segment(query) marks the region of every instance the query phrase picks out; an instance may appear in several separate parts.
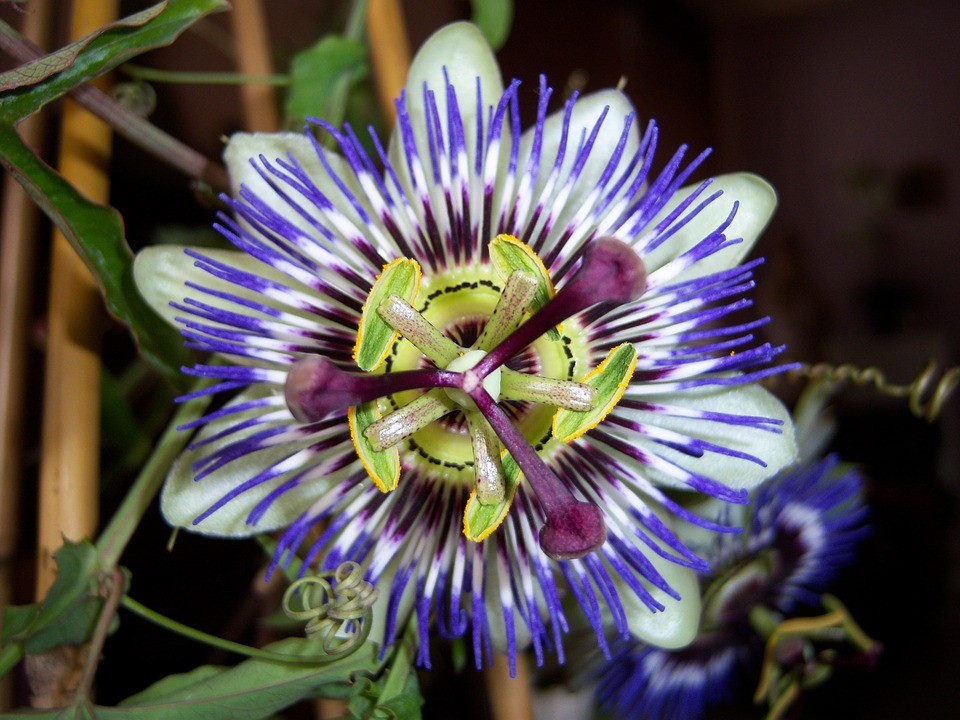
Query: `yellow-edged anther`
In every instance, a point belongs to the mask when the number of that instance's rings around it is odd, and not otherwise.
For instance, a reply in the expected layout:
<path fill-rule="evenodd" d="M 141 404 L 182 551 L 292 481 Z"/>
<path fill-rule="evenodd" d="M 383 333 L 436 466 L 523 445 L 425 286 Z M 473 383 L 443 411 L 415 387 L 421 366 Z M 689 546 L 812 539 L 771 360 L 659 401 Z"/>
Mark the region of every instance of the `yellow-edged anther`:
<path fill-rule="evenodd" d="M 349 408 L 347 415 L 350 435 L 358 457 L 367 473 L 381 491 L 385 493 L 390 492 L 398 486 L 401 467 L 398 448 L 394 446 L 381 450 L 375 450 L 363 431 L 382 417 L 375 401 Z"/>
<path fill-rule="evenodd" d="M 536 278 L 538 286 L 529 310 L 534 314 L 555 295 L 556 291 L 548 270 L 541 259 L 533 249 L 514 236 L 502 234 L 495 237 L 489 246 L 490 255 L 494 268 L 502 280 L 506 281 L 514 271 L 519 270 L 529 274 Z M 552 329 L 549 333 L 550 339 L 558 339 L 562 326 L 558 325 L 556 329 Z"/>
<path fill-rule="evenodd" d="M 377 311 L 381 303 L 391 295 L 395 294 L 412 304 L 415 300 L 419 291 L 422 275 L 420 265 L 414 260 L 406 258 L 397 258 L 384 266 L 382 271 L 377 277 L 364 304 L 357 333 L 357 338 L 353 351 L 353 358 L 362 370 L 373 371 L 382 364 L 400 334 L 382 318 Z"/>
<path fill-rule="evenodd" d="M 476 487 L 471 493 L 465 508 L 463 518 L 463 528 L 464 536 L 469 540 L 476 542 L 482 541 L 498 529 L 507 516 L 523 476 L 517 464 L 508 453 L 504 452 L 501 457 L 504 480 L 504 497 L 500 502 L 484 505 L 478 501 Z"/>
<path fill-rule="evenodd" d="M 572 441 L 598 425 L 620 401 L 633 375 L 638 359 L 638 353 L 632 344 L 625 343 L 611 349 L 607 356 L 597 367 L 586 374 L 579 382 L 597 389 L 597 402 L 591 410 L 583 411 L 559 409 L 554 416 L 552 429 L 554 437 L 565 443 Z"/>

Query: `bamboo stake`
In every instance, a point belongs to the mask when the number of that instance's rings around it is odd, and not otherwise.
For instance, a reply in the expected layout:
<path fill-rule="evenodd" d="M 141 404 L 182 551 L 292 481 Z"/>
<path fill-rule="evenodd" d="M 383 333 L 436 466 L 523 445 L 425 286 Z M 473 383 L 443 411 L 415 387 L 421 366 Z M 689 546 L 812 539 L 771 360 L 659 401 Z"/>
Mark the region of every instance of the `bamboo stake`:
<path fill-rule="evenodd" d="M 37 208 L 12 177 L 6 176 L 3 183 L 2 224 L 0 228 L 0 358 L 0 485 L 0 609 L 15 602 L 13 563 L 19 532 L 19 498 L 22 481 L 22 456 L 27 354 L 35 258 L 34 250 L 39 217 Z M 46 46 L 51 23 L 52 5 L 48 0 L 32 4 L 30 12 L 24 14 L 22 33 L 32 42 Z M 33 148 L 39 147 L 44 134 L 46 116 L 37 114 L 21 122 L 17 130 L 26 144 Z M 0 680 L 0 711 L 12 708 L 14 702 L 12 677 L 8 675 Z"/>
<path fill-rule="evenodd" d="M 509 662 L 506 655 L 498 652 L 493 654 L 493 664 L 483 669 L 492 716 L 497 720 L 533 720 L 533 706 L 531 690 L 531 681 L 528 660 L 525 654 L 519 652 L 517 656 L 516 678 L 511 678 L 509 670 Z"/>
<path fill-rule="evenodd" d="M 398 0 L 370 0 L 366 16 L 366 25 L 379 102 L 389 125 L 392 126 L 396 118 L 394 99 L 399 96 L 405 84 L 411 61 L 411 53 L 402 6 Z"/>
<path fill-rule="evenodd" d="M 231 14 L 236 52 L 236 62 L 240 73 L 249 76 L 269 76 L 273 74 L 265 12 L 261 0 L 233 0 L 233 10 Z M 275 87 L 269 84 L 248 82 L 240 86 L 246 130 L 256 132 L 275 132 L 279 127 L 276 93 Z"/>
<path fill-rule="evenodd" d="M 93 277 L 62 235 L 54 233 L 51 261 L 40 478 L 36 594 L 39 600 L 45 595 L 57 574 L 53 554 L 66 539 L 75 540 L 93 536 L 98 520 L 100 333 L 103 320 L 102 301 Z M 107 170 L 112 135 L 109 127 L 69 100 L 64 102 L 58 165 L 63 176 L 93 201 L 106 202 L 110 191 Z M 31 658 L 27 665 L 35 707 L 54 707 L 69 703 L 82 674 L 83 653 L 76 648 L 63 648 L 64 652 Z M 118 0 L 77 0 L 73 3 L 70 33 L 72 38 L 78 38 L 117 18 Z"/>

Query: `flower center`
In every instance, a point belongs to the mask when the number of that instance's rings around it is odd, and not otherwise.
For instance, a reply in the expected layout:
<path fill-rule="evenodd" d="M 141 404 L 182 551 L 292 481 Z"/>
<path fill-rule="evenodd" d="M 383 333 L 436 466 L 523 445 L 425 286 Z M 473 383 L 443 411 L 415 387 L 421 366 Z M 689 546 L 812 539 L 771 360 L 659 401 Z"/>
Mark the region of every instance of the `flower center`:
<path fill-rule="evenodd" d="M 569 486 L 545 464 L 538 448 L 503 408 L 499 401 L 530 402 L 583 414 L 583 419 L 564 423 L 563 441 L 578 436 L 601 420 L 619 400 L 636 363 L 635 350 L 609 356 L 589 377 L 606 374 L 597 387 L 569 380 L 576 363 L 567 363 L 567 377 L 521 373 L 502 366 L 525 348 L 544 340 L 563 349 L 566 345 L 556 329 L 560 322 L 598 303 L 617 305 L 637 299 L 645 288 L 645 269 L 639 257 L 622 242 L 604 237 L 588 245 L 579 268 L 556 295 L 542 265 L 530 249 L 511 238 L 497 269 L 507 280 L 498 298 L 493 282 L 474 279 L 450 292 L 429 292 L 419 312 L 413 305 L 419 286 L 419 266 L 403 259 L 387 265 L 372 289 L 361 320 L 356 356 L 359 364 L 375 370 L 383 363 L 387 374 L 349 374 L 317 355 L 302 359 L 290 370 L 285 389 L 288 406 L 298 420 L 315 423 L 334 410 L 350 407 L 351 434 L 360 459 L 381 490 L 392 490 L 400 476 L 399 444 L 415 447 L 413 436 L 454 410 L 465 414 L 475 488 L 465 513 L 465 534 L 480 541 L 503 521 L 522 474 L 528 481 L 547 520 L 539 535 L 545 553 L 558 559 L 579 557 L 602 546 L 606 536 L 602 513 L 595 505 L 575 498 Z M 473 348 L 457 346 L 441 329 L 485 313 L 480 300 L 489 294 L 479 288 L 488 288 L 496 298 Z M 394 409 L 384 416 L 378 399 L 386 397 Z M 416 350 L 396 351 L 398 336 Z M 457 302 L 451 296 L 463 290 L 474 290 Z M 414 390 L 426 391 L 407 399 L 404 394 Z M 538 358 L 567 354 L 562 350 Z"/>

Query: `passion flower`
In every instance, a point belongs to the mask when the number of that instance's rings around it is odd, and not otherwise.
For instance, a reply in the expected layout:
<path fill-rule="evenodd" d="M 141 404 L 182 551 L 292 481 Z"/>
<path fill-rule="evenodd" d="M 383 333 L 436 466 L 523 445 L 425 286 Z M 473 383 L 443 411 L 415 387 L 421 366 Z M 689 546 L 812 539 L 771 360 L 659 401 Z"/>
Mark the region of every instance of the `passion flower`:
<path fill-rule="evenodd" d="M 371 132 L 372 158 L 353 131 L 313 121 L 304 134 L 234 135 L 225 152 L 235 191 L 217 227 L 239 251 L 151 248 L 139 254 L 135 276 L 146 298 L 180 328 L 191 346 L 227 359 L 185 370 L 218 381 L 205 393 L 233 393 L 222 407 L 184 428 L 200 432 L 166 481 L 161 507 L 170 523 L 211 535 L 238 537 L 284 529 L 274 563 L 286 563 L 295 555 L 325 571 L 354 560 L 381 592 L 373 638 L 388 646 L 413 611 L 419 617 L 420 663 L 427 665 L 430 627 L 449 638 L 471 633 L 477 665 L 492 645 L 514 653 L 531 642 L 539 660 L 548 645 L 563 657 L 564 594 L 581 606 L 603 644 L 603 614 L 609 613 L 619 631 L 671 646 L 691 640 L 700 614 L 695 572 L 708 567 L 670 529 L 675 519 L 722 531 L 732 530 L 684 510 L 674 491 L 693 491 L 744 504 L 749 490 L 795 458 L 793 430 L 784 407 L 753 382 L 771 372 L 778 349 L 754 342 L 752 332 L 762 321 L 727 320 L 746 305 L 754 263 L 740 263 L 773 211 L 776 196 L 764 180 L 741 173 L 682 187 L 706 154 L 685 165 L 681 148 L 658 174 L 651 173 L 658 132 L 653 122 L 641 133 L 630 101 L 613 89 L 569 100 L 553 116 L 547 113 L 552 91 L 541 79 L 536 123 L 520 134 L 517 81 L 504 88 L 492 53 L 476 27 L 461 22 L 438 31 L 416 55 L 388 149 Z M 340 152 L 326 151 L 314 133 L 329 133 Z"/>

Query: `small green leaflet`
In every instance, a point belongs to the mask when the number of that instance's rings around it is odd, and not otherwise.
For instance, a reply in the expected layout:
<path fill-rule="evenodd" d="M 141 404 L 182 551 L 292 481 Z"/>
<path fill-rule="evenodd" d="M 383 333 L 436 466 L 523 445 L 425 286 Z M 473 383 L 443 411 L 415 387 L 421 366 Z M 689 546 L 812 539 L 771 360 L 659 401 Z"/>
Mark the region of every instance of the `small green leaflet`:
<path fill-rule="evenodd" d="M 595 406 L 590 411 L 577 411 L 559 408 L 553 419 L 553 435 L 560 441 L 566 443 L 582 435 L 599 424 L 620 400 L 634 372 L 638 357 L 637 351 L 631 343 L 624 343 L 612 349 L 601 363 L 579 381 L 597 390 L 597 398 Z"/>
<path fill-rule="evenodd" d="M 493 50 L 499 50 L 504 44 L 510 32 L 514 13 L 514 5 L 513 0 L 471 0 L 472 10 L 471 21 L 480 28 Z"/>
<path fill-rule="evenodd" d="M 505 518 L 511 506 L 522 478 L 519 466 L 508 452 L 502 458 L 502 465 L 504 477 L 504 499 L 499 503 L 488 505 L 482 505 L 476 497 L 476 489 L 472 492 L 465 508 L 463 532 L 466 537 L 474 542 L 478 542 L 486 538 L 500 526 Z"/>
<path fill-rule="evenodd" d="M 2 645 L 21 644 L 26 654 L 38 654 L 64 644 L 80 644 L 88 639 L 96 622 L 102 602 L 96 592 L 96 582 L 100 568 L 96 549 L 88 540 L 76 544 L 68 542 L 53 554 L 58 570 L 54 583 L 41 603 L 7 608 L 3 611 Z"/>
<path fill-rule="evenodd" d="M 369 74 L 366 49 L 361 42 L 334 35 L 327 35 L 314 45 L 296 55 L 291 66 L 291 85 L 287 96 L 285 109 L 288 124 L 293 127 L 300 127 L 307 117 L 319 117 L 337 126 L 342 122 L 348 93 L 351 87 Z"/>
<path fill-rule="evenodd" d="M 359 367 L 366 371 L 372 371 L 379 367 L 391 349 L 399 334 L 381 318 L 377 310 L 380 304 L 392 294 L 396 294 L 412 304 L 419 290 L 421 274 L 420 266 L 415 260 L 404 258 L 397 258 L 386 265 L 374 284 L 364 305 L 353 355 Z"/>

